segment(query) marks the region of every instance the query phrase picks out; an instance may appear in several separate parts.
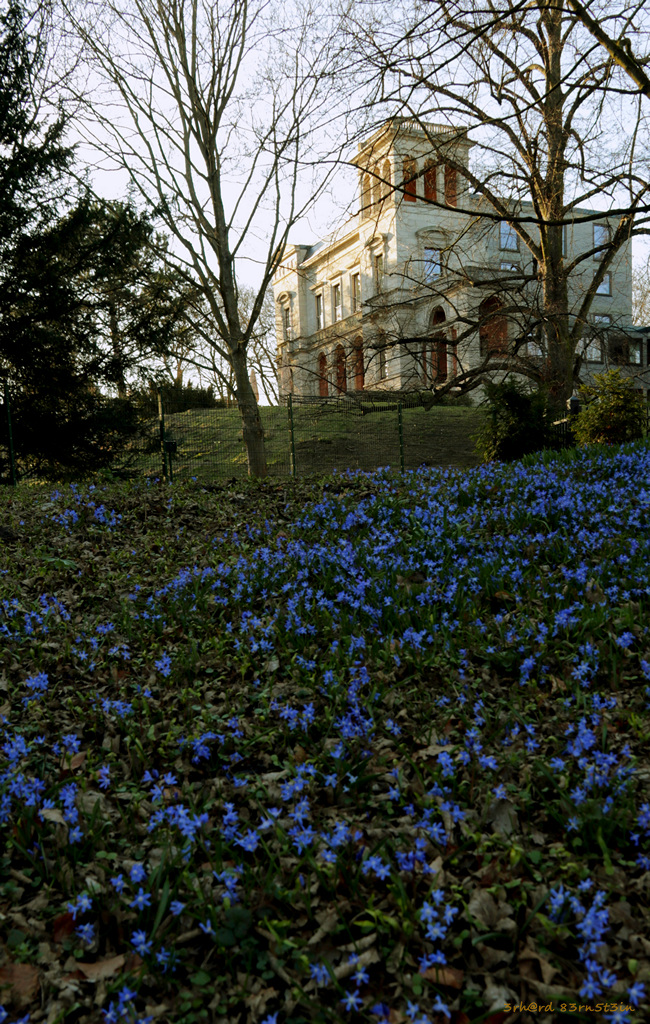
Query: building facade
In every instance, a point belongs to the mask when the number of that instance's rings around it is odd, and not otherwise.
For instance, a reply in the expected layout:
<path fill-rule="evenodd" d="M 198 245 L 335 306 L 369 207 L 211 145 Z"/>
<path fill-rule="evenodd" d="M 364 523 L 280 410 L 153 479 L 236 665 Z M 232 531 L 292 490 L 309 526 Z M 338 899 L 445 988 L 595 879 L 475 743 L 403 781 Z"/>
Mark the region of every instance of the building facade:
<path fill-rule="evenodd" d="M 471 145 L 464 131 L 394 119 L 358 147 L 359 211 L 335 233 L 315 244 L 288 246 L 273 280 L 281 389 L 284 394 L 324 397 L 365 390 L 408 390 L 437 387 L 484 363 L 515 353 L 533 361 L 544 358 L 536 297 L 541 286 L 529 251 L 521 245 L 516 231 L 505 221 L 499 221 L 481 196 L 471 192 L 461 169 L 467 167 Z M 647 393 L 647 331 L 633 326 L 631 246 L 626 242 L 612 260 L 581 323 L 582 379 L 616 364 L 635 376 L 635 386 Z M 595 250 L 593 255 L 578 263 L 570 278 L 569 317 L 581 318 L 581 307 L 613 228 L 606 216 L 582 221 L 594 211 L 575 210 L 575 221 L 563 228 L 563 258 Z M 519 202 L 517 212 L 525 216 L 532 205 Z"/>

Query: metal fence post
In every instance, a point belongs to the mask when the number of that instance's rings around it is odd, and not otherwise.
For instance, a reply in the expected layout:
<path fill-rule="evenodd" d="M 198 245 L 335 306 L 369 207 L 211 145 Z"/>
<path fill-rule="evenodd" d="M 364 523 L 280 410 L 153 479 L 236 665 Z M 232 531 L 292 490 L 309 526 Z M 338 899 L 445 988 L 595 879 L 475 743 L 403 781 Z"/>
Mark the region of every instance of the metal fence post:
<path fill-rule="evenodd" d="M 167 462 L 165 448 L 164 407 L 163 409 L 162 392 L 162 388 L 158 388 L 158 410 L 159 420 L 160 442 L 162 461 L 162 468 L 163 480 L 167 482 Z"/>
<path fill-rule="evenodd" d="M 292 396 L 289 392 L 288 399 L 288 421 L 290 445 L 290 470 L 291 476 L 295 478 L 296 474 L 296 464 L 295 447 L 294 428 L 293 413 Z"/>
<path fill-rule="evenodd" d="M 404 454 L 403 431 L 402 403 L 398 401 L 398 429 L 399 447 L 400 471 L 404 473 Z"/>
<path fill-rule="evenodd" d="M 15 454 L 14 450 L 10 407 L 8 383 L 5 378 L 4 385 L 4 400 L 7 418 L 8 438 L 9 455 L 10 461 L 11 483 L 15 487 L 17 482 L 16 475 Z"/>

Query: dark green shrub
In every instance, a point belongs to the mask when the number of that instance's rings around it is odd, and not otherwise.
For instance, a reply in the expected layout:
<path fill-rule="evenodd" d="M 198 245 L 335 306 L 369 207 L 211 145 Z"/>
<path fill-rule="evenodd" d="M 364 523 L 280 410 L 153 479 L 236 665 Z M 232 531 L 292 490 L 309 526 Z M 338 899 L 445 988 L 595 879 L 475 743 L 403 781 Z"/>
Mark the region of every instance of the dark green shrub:
<path fill-rule="evenodd" d="M 487 415 L 485 424 L 475 438 L 477 450 L 485 462 L 494 461 L 509 462 L 552 445 L 547 414 L 547 398 L 544 391 L 536 390 L 513 379 L 507 379 L 499 383 L 486 383 L 485 388 L 487 399 Z"/>
<path fill-rule="evenodd" d="M 184 412 L 191 409 L 204 409 L 225 407 L 225 401 L 215 396 L 212 386 L 204 388 L 193 385 L 191 381 L 186 384 L 167 382 L 162 385 L 162 397 L 165 414 L 174 414 Z M 130 398 L 145 414 L 152 416 L 158 416 L 158 391 L 157 386 L 131 393 Z"/>
<path fill-rule="evenodd" d="M 580 392 L 583 402 L 587 403 L 576 418 L 574 432 L 577 442 L 581 446 L 598 443 L 619 444 L 639 439 L 644 435 L 646 422 L 646 412 L 641 398 L 635 391 L 632 379 L 623 375 L 619 369 L 614 369 L 595 375 L 593 384 L 581 386 Z"/>

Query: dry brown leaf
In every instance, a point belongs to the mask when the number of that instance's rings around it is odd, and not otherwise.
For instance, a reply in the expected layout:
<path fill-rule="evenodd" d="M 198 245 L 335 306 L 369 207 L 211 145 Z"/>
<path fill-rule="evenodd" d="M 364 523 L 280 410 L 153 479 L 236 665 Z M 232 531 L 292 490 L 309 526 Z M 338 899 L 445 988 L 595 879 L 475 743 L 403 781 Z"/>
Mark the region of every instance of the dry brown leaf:
<path fill-rule="evenodd" d="M 260 992 L 251 995 L 245 998 L 244 1002 L 255 1014 L 262 1015 L 268 1002 L 279 995 L 278 990 L 272 987 L 268 987 L 260 990 Z"/>
<path fill-rule="evenodd" d="M 492 896 L 482 888 L 473 893 L 468 904 L 468 912 L 470 917 L 486 928 L 492 928 L 496 925 L 498 918 L 498 910 L 497 905 Z"/>
<path fill-rule="evenodd" d="M 525 948 L 518 956 L 519 969 L 522 977 L 531 978 L 536 978 L 533 963 L 537 963 L 543 983 L 547 985 L 551 984 L 553 978 L 558 971 L 550 963 L 535 951 L 529 948 Z"/>
<path fill-rule="evenodd" d="M 124 955 L 119 955 L 104 960 L 93 963 L 86 963 L 78 962 L 77 967 L 83 974 L 86 978 L 92 981 L 97 981 L 112 977 L 122 969 L 125 963 L 125 959 Z"/>
<path fill-rule="evenodd" d="M 62 811 L 56 808 L 41 808 L 39 812 L 40 816 L 43 820 L 52 822 L 63 825 L 66 824 Z"/>
<path fill-rule="evenodd" d="M 426 969 L 423 975 L 425 979 L 431 981 L 435 984 L 444 987 L 451 988 L 460 990 L 462 988 L 464 973 L 462 970 L 448 966 L 439 965 L 435 965 Z"/>
<path fill-rule="evenodd" d="M 448 751 L 454 749 L 452 744 L 441 745 L 434 743 L 425 748 L 421 749 L 415 753 L 413 759 L 416 760 L 424 760 L 435 757 L 442 752 Z"/>
<path fill-rule="evenodd" d="M 87 757 L 87 751 L 80 751 L 72 755 L 64 754 L 61 759 L 60 765 L 62 769 L 75 770 L 83 765 Z"/>
<path fill-rule="evenodd" d="M 71 913 L 65 912 L 54 919 L 52 924 L 53 930 L 53 938 L 55 943 L 61 943 L 75 930 L 75 925 L 73 917 Z"/>
<path fill-rule="evenodd" d="M 0 999 L 20 1009 L 31 1004 L 37 996 L 39 989 L 39 971 L 34 965 L 12 963 L 0 968 Z"/>

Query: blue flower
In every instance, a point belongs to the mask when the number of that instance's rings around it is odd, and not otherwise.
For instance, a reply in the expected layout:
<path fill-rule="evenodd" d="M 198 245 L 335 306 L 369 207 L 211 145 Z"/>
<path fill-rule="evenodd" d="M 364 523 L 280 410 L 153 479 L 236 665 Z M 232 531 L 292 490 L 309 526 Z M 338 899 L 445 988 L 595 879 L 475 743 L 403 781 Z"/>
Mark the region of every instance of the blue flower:
<path fill-rule="evenodd" d="M 146 878 L 146 872 L 142 864 L 136 861 L 130 869 L 129 876 L 132 883 L 139 883 Z"/>
<path fill-rule="evenodd" d="M 84 943 L 89 946 L 93 944 L 95 938 L 94 927 L 92 924 L 83 924 L 77 927 L 76 932 Z"/>
<path fill-rule="evenodd" d="M 363 1006 L 363 1002 L 357 991 L 346 993 L 343 999 L 340 1000 L 346 1010 L 358 1010 Z"/>
<path fill-rule="evenodd" d="M 169 677 L 171 673 L 171 659 L 168 653 L 164 653 L 160 659 L 155 662 L 155 666 L 165 678 Z"/>
<path fill-rule="evenodd" d="M 627 991 L 629 1000 L 634 1007 L 639 1007 L 645 998 L 645 985 L 641 982 L 635 982 Z"/>
<path fill-rule="evenodd" d="M 142 930 L 137 930 L 132 935 L 132 943 L 139 955 L 143 957 L 150 953 L 152 942 L 146 938 L 146 933 Z"/>
<path fill-rule="evenodd" d="M 129 906 L 137 908 L 138 910 L 142 910 L 151 904 L 151 895 L 145 892 L 141 886 L 138 892 Z"/>
<path fill-rule="evenodd" d="M 316 982 L 317 986 L 327 986 L 330 982 L 330 974 L 325 964 L 310 964 L 310 972 L 311 976 Z"/>

